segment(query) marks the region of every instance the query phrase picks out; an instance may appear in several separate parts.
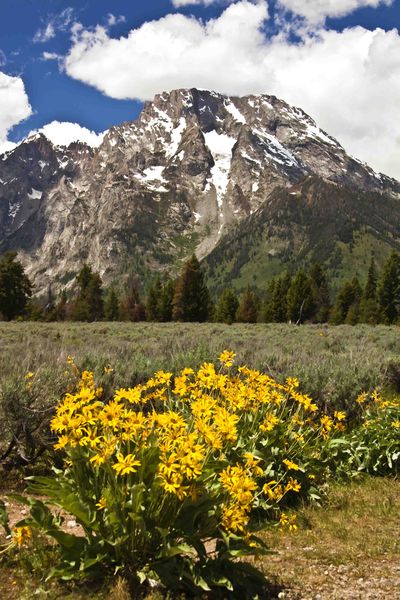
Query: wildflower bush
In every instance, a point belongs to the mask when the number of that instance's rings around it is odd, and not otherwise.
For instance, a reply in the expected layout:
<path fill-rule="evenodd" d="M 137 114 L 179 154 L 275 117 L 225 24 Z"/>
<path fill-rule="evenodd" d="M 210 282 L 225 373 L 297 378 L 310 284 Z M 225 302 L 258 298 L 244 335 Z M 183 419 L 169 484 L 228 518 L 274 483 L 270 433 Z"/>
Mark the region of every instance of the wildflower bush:
<path fill-rule="evenodd" d="M 290 509 L 300 498 L 320 500 L 322 483 L 345 461 L 348 469 L 381 471 L 393 467 L 398 459 L 399 403 L 387 404 L 376 395 L 371 403 L 359 401 L 359 425 L 346 432 L 346 414 L 340 410 L 328 415 L 321 412 L 308 395 L 301 393 L 298 380 L 291 378 L 280 384 L 265 374 L 244 366 L 234 367 L 234 353 L 226 351 L 219 356 L 219 367 L 205 362 L 197 371 L 187 367 L 174 376 L 171 372 L 159 371 L 144 383 L 128 389 L 120 388 L 110 397 L 97 387 L 92 372 L 84 371 L 76 390 L 67 394 L 57 408 L 50 427 L 57 437 L 55 448 L 63 459 L 63 469 L 54 469 L 54 477 L 31 477 L 30 493 L 48 496 L 46 504 L 34 498 L 20 499 L 30 507 L 30 516 L 17 524 L 23 543 L 29 543 L 28 528 L 40 531 L 57 542 L 59 562 L 50 575 L 66 579 L 119 571 L 141 583 L 160 583 L 169 589 L 199 593 L 212 590 L 213 597 L 233 592 L 235 596 L 255 598 L 263 593 L 264 578 L 249 562 L 238 562 L 236 558 L 268 552 L 256 534 L 268 518 L 282 527 L 296 530 L 296 518 Z M 50 506 L 59 508 L 75 518 L 82 530 L 75 535 L 63 530 L 63 518 L 50 511 Z M 366 458 L 365 449 L 375 445 L 380 458 Z M 390 446 L 390 463 L 386 451 Z"/>
<path fill-rule="evenodd" d="M 333 431 L 342 429 L 343 414 L 337 412 L 333 418 L 321 414 L 309 397 L 298 392 L 298 382 L 292 378 L 282 385 L 266 375 L 246 367 L 233 368 L 233 353 L 225 352 L 220 355 L 220 368 L 205 362 L 198 370 L 184 369 L 175 377 L 170 372 L 160 371 L 142 385 L 116 391 L 111 399 L 103 399 L 103 389 L 96 387 L 92 372 L 83 372 L 76 393 L 68 393 L 58 407 L 50 427 L 58 437 L 55 448 L 64 454 L 64 469 L 54 469 L 54 477 L 35 477 L 29 486 L 32 493 L 47 495 L 50 503 L 74 516 L 84 535 L 63 532 L 61 518 L 54 515 L 46 504 L 35 499 L 24 500 L 30 507 L 31 516 L 18 526 L 39 528 L 59 543 L 60 563 L 51 574 L 65 578 L 74 577 L 100 569 L 123 569 L 143 582 L 154 580 L 176 590 L 242 589 L 250 593 L 251 585 L 260 586 L 263 578 L 247 563 L 232 562 L 235 557 L 266 551 L 255 534 L 258 526 L 257 515 L 266 511 L 282 525 L 295 529 L 295 519 L 282 512 L 282 506 L 293 502 L 300 495 L 317 497 L 324 450 Z"/>
<path fill-rule="evenodd" d="M 397 475 L 400 471 L 400 396 L 393 396 L 389 399 L 385 399 L 375 390 L 372 394 L 363 393 L 355 400 L 358 405 L 357 425 L 350 428 L 347 434 L 343 438 L 332 443 L 332 447 L 336 447 L 338 454 L 334 459 L 338 464 L 338 468 L 348 474 L 353 475 L 363 472 L 373 475 Z"/>

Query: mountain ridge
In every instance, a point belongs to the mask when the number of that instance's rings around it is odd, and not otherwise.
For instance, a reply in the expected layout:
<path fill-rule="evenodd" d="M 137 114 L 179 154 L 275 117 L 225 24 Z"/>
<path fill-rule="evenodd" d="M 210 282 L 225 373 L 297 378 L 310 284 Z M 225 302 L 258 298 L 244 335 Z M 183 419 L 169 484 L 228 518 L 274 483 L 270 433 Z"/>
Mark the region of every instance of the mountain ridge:
<path fill-rule="evenodd" d="M 389 177 L 376 173 L 368 166 L 347 155 L 340 143 L 319 128 L 310 116 L 274 96 L 265 95 L 233 97 L 193 88 L 158 94 L 152 102 L 146 102 L 138 119 L 111 127 L 97 149 L 77 142 L 65 148 L 55 146 L 40 133 L 27 139 L 14 149 L 0 156 L 0 251 L 17 250 L 38 292 L 45 290 L 50 283 L 57 288 L 70 284 L 83 262 L 89 262 L 107 284 L 122 280 L 133 271 L 144 281 L 152 271 L 177 270 L 184 259 L 193 251 L 209 265 L 225 238 L 254 220 L 260 213 L 264 223 L 268 205 L 271 215 L 277 214 L 268 202 L 276 190 L 286 190 L 294 197 L 310 178 L 330 183 L 329 194 L 334 196 L 333 187 L 349 190 L 353 203 L 366 194 L 376 194 L 387 201 L 399 199 L 400 183 Z M 290 227 L 290 210 L 281 206 L 287 213 L 286 232 Z M 397 247 L 398 231 L 391 229 Z M 395 201 L 391 205 L 396 215 L 398 209 Z M 355 212 L 363 222 L 362 211 Z M 386 246 L 390 242 L 382 233 Z"/>

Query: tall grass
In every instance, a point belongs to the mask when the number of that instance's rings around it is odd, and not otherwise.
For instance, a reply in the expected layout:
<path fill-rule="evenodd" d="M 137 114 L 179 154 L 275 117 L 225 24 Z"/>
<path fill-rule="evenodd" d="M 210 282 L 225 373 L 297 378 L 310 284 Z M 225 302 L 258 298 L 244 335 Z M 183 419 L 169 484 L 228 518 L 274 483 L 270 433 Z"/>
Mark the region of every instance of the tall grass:
<path fill-rule="evenodd" d="M 344 406 L 361 392 L 369 389 L 400 385 L 400 336 L 396 327 L 343 326 L 337 327 L 317 326 L 263 325 L 180 324 L 124 323 L 64 324 L 0 323 L 0 391 L 11 381 L 29 372 L 37 373 L 46 385 L 47 394 L 59 389 L 66 365 L 67 356 L 72 354 L 80 368 L 93 370 L 98 377 L 107 364 L 114 369 L 114 385 L 133 385 L 159 369 L 178 370 L 185 366 L 198 367 L 203 361 L 211 359 L 227 348 L 236 352 L 238 362 L 263 370 L 278 380 L 288 376 L 297 376 L 302 383 L 303 390 L 311 395 L 315 401 L 325 405 Z"/>

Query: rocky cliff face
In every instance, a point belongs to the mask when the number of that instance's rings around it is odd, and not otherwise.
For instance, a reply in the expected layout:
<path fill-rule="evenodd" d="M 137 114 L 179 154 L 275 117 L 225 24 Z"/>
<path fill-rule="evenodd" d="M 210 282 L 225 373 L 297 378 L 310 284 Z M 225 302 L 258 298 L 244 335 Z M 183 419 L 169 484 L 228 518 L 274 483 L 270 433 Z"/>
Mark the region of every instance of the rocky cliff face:
<path fill-rule="evenodd" d="M 258 214 L 275 214 L 279 204 L 270 206 L 277 189 L 293 194 L 311 177 L 331 184 L 330 191 L 347 189 L 352 196 L 371 194 L 375 197 L 396 199 L 400 192 L 400 184 L 350 157 L 338 142 L 320 129 L 307 114 L 272 96 L 226 97 L 213 92 L 191 89 L 157 95 L 153 102 L 146 103 L 139 119 L 109 129 L 100 147 L 93 149 L 78 143 L 65 148 L 55 147 L 42 134 L 27 139 L 12 151 L 0 156 L 0 253 L 9 249 L 17 250 L 39 292 L 51 283 L 57 287 L 69 284 L 85 260 L 109 283 L 133 271 L 143 278 L 151 270 L 174 269 L 194 249 L 200 258 L 210 255 L 243 224 L 252 223 Z"/>

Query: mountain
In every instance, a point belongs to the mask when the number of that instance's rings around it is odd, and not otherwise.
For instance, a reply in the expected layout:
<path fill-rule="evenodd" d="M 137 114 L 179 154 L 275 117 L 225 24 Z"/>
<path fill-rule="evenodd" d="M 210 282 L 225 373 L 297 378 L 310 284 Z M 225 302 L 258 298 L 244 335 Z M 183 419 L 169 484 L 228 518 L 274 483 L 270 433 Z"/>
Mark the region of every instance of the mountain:
<path fill-rule="evenodd" d="M 39 293 L 51 283 L 56 289 L 71 283 L 84 261 L 100 273 L 105 283 L 122 282 L 133 272 L 145 281 L 153 271 L 176 271 L 193 250 L 203 259 L 212 285 L 217 288 L 233 281 L 239 286 L 249 283 L 264 286 L 267 278 L 291 264 L 302 264 L 321 258 L 336 278 L 353 269 L 363 271 L 372 250 L 379 261 L 393 248 L 400 248 L 400 183 L 373 170 L 347 154 L 339 142 L 320 129 L 306 113 L 272 96 L 227 97 L 207 90 L 183 89 L 157 95 L 154 101 L 146 103 L 138 119 L 110 128 L 98 149 L 77 142 L 67 148 L 55 146 L 40 133 L 28 138 L 11 151 L 0 156 L 0 254 L 9 249 L 16 249 Z"/>

